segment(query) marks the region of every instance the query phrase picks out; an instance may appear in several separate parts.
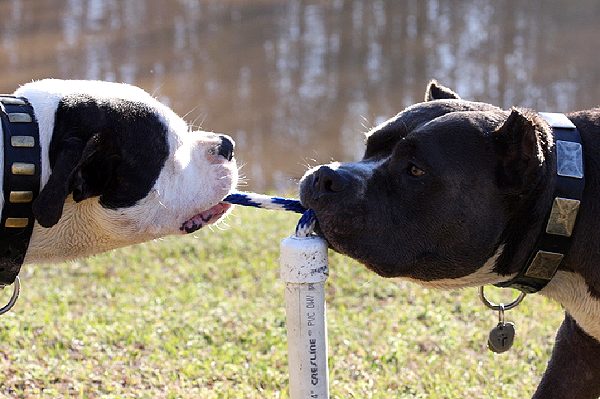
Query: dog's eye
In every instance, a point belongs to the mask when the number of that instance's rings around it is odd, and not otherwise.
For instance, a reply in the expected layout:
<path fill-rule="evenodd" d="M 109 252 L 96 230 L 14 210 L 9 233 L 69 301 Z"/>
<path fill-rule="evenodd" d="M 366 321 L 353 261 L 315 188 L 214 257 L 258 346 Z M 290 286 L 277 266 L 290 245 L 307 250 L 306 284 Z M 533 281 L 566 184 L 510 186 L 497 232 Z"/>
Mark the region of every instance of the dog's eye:
<path fill-rule="evenodd" d="M 409 174 L 414 177 L 421 177 L 425 175 L 425 171 L 413 164 L 409 164 L 407 169 Z"/>

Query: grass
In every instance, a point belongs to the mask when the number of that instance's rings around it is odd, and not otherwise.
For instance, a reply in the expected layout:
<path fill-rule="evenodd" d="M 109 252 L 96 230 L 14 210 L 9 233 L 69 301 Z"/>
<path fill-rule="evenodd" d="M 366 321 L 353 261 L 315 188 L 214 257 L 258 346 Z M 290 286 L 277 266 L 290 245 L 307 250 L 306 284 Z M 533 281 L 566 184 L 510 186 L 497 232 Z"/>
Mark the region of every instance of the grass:
<path fill-rule="evenodd" d="M 115 251 L 75 263 L 26 266 L 22 272 L 23 292 L 14 310 L 0 318 L 0 397 L 19 398 L 288 398 L 283 284 L 278 279 L 278 246 L 280 239 L 290 234 L 298 217 L 286 213 L 238 208 L 228 222 L 231 227 L 225 231 L 200 231 L 193 237 L 175 237 Z M 534 295 L 506 316 L 517 324 L 517 339 L 511 352 L 495 356 L 484 347 L 488 332 L 498 318 L 479 303 L 475 289 L 445 292 L 424 289 L 410 283 L 381 279 L 347 258 L 330 253 L 331 274 L 327 284 L 331 398 L 523 398 L 531 395 L 544 370 L 562 314 L 559 306 Z"/>

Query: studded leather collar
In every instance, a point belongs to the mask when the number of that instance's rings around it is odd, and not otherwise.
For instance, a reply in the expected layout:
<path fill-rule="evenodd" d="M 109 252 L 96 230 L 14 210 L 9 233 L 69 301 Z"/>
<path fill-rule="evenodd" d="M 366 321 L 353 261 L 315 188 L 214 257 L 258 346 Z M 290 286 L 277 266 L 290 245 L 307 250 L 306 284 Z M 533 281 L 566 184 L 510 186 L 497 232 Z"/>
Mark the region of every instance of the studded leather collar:
<path fill-rule="evenodd" d="M 546 227 L 538 238 L 536 245 L 524 266 L 516 277 L 506 282 L 496 284 L 496 286 L 514 288 L 526 293 L 534 293 L 544 288 L 556 273 L 571 245 L 571 237 L 576 221 L 580 203 L 585 185 L 583 154 L 581 136 L 575 125 L 563 114 L 551 113 L 539 113 L 553 128 L 556 158 L 556 181 L 554 190 L 552 207 L 546 218 Z"/>
<path fill-rule="evenodd" d="M 0 95 L 0 116 L 4 150 L 3 185 L 4 201 L 0 221 L 0 287 L 13 283 L 19 272 L 27 251 L 34 225 L 34 218 L 32 212 L 32 203 L 39 193 L 40 187 L 41 165 L 41 153 L 38 124 L 35 117 L 33 108 L 25 98 L 6 95 Z"/>

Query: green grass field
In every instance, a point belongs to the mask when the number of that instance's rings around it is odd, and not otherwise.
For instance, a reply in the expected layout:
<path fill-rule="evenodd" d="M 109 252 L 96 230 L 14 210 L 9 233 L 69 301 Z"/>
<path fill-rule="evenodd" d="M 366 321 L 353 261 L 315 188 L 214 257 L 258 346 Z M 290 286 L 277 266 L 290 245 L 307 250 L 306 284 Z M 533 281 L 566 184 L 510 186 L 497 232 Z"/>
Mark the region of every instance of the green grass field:
<path fill-rule="evenodd" d="M 286 213 L 238 208 L 228 220 L 229 228 L 200 231 L 192 237 L 174 237 L 116 251 L 70 264 L 26 266 L 22 272 L 23 292 L 14 310 L 0 318 L 0 397 L 17 398 L 287 398 L 287 367 L 283 286 L 278 277 L 278 248 L 280 239 L 292 233 L 297 217 Z M 517 340 L 511 352 L 494 356 L 484 347 L 489 329 L 498 317 L 478 302 L 476 289 L 447 292 L 430 291 L 410 283 L 382 279 L 345 257 L 330 252 L 330 276 L 327 287 L 331 397 L 336 398 L 524 398 L 530 397 L 545 367 L 562 313 L 558 305 L 532 295 L 506 317 L 517 324 Z"/>

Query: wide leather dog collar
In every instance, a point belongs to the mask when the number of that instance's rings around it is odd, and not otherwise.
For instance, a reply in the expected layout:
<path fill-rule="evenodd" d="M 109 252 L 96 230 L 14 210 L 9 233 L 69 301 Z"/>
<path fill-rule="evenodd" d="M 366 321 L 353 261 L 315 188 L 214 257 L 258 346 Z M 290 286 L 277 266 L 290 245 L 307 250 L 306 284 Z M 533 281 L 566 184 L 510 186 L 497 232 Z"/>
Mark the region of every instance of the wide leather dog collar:
<path fill-rule="evenodd" d="M 25 98 L 6 95 L 0 95 L 0 115 L 4 149 L 3 185 L 4 203 L 0 220 L 0 287 L 13 283 L 20 270 L 28 247 L 33 229 L 34 221 L 32 210 L 32 203 L 39 193 L 40 187 L 41 165 L 41 149 L 39 139 L 39 130 L 33 108 Z"/>
<path fill-rule="evenodd" d="M 524 266 L 516 277 L 506 282 L 495 284 L 499 287 L 505 287 L 517 289 L 525 293 L 534 293 L 544 288 L 556 273 L 571 245 L 571 237 L 576 221 L 580 203 L 585 185 L 583 153 L 580 133 L 575 126 L 564 114 L 556 113 L 539 113 L 553 129 L 556 159 L 556 179 L 551 210 L 546 217 L 546 226 L 538 238 L 536 245 Z"/>

